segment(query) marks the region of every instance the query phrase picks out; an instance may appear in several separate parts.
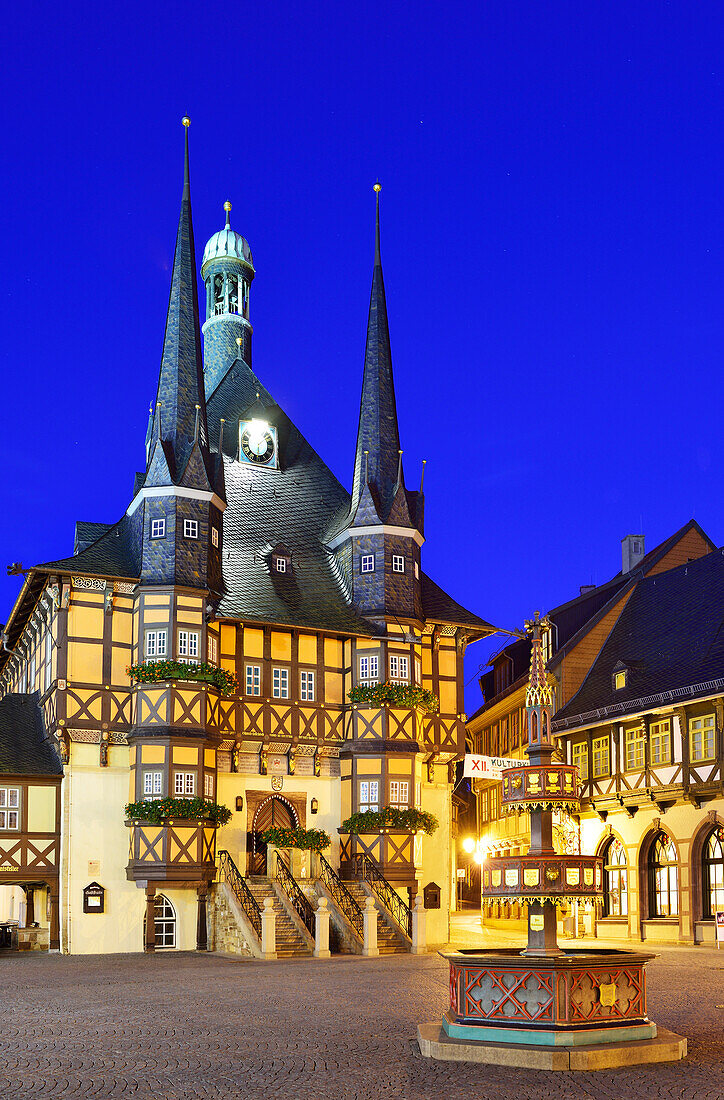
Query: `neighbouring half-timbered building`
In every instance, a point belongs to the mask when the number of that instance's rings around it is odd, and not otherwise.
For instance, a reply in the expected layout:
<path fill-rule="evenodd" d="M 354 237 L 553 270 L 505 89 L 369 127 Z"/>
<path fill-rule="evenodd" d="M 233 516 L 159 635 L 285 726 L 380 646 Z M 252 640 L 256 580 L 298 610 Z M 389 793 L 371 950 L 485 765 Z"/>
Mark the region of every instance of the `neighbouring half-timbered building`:
<path fill-rule="evenodd" d="M 324 872 L 352 883 L 364 860 L 408 903 L 424 887 L 441 905 L 427 916 L 430 942 L 446 941 L 451 895 L 450 819 L 454 765 L 464 748 L 463 658 L 467 644 L 492 632 L 490 625 L 454 600 L 423 571 L 424 494 L 406 488 L 399 438 L 380 247 L 378 190 L 375 252 L 359 423 L 351 494 L 336 478 L 252 370 L 250 292 L 255 270 L 248 242 L 227 224 L 207 241 L 201 263 L 206 318 L 201 324 L 190 200 L 187 127 L 182 200 L 156 400 L 148 422 L 145 469 L 136 476 L 128 509 L 116 523 L 77 522 L 73 555 L 25 570 L 22 589 L 6 623 L 0 666 L 0 885 L 13 887 L 18 921 L 46 927 L 49 945 L 70 952 L 137 951 L 145 947 L 246 946 L 254 927 L 234 928 L 234 909 L 219 895 L 218 852 L 223 849 L 224 877 L 243 899 L 265 887 L 248 879 L 272 872 L 261 836 L 269 826 L 323 828 L 333 837 Z M 232 819 L 218 829 L 212 819 L 126 820 L 124 806 L 144 800 L 198 797 L 229 807 Z M 429 810 L 441 825 L 431 837 L 404 828 L 340 834 L 339 827 L 354 812 L 387 807 Z M 348 700 L 351 689 L 386 681 L 429 689 L 439 700 L 439 711 Z M 209 665 L 206 678 L 183 679 L 173 673 L 173 662 Z M 233 673 L 237 683 L 227 692 L 214 669 Z M 155 679 L 126 670 L 143 666 L 156 668 Z M 314 869 L 301 863 L 296 872 L 308 881 Z"/>
<path fill-rule="evenodd" d="M 653 619 L 645 622 L 634 646 L 626 633 L 644 590 L 662 597 L 667 585 L 701 585 L 700 598 L 706 599 L 706 569 L 719 567 L 721 553 L 693 519 L 646 554 L 643 535 L 630 535 L 622 540 L 622 570 L 601 586 L 583 586 L 578 596 L 546 613 L 552 626 L 545 640 L 548 679 L 556 701 L 553 729 L 558 735 L 559 752 L 578 767 L 584 785 L 581 820 L 559 813 L 554 830 L 557 849 L 599 854 L 603 845 L 616 858 L 610 879 L 627 883 L 627 893 L 622 901 L 607 895 L 602 916 L 601 935 L 625 938 L 707 939 L 713 936 L 712 910 L 702 876 L 708 875 L 697 849 L 683 875 L 700 885 L 684 891 L 676 906 L 687 905 L 690 911 L 646 916 L 657 912 L 656 893 L 647 891 L 651 869 L 641 871 L 638 846 L 640 828 L 650 831 L 658 800 L 665 810 L 679 809 L 665 821 L 687 820 L 684 830 L 694 828 L 707 838 L 703 848 L 719 851 L 716 814 L 723 811 L 713 800 L 704 812 L 704 800 L 715 798 L 715 783 L 702 794 L 689 795 L 672 782 L 667 798 L 654 797 L 651 785 L 664 776 L 668 784 L 673 772 L 644 768 L 649 734 L 643 734 L 643 717 L 632 713 L 629 733 L 620 733 L 591 713 L 578 734 L 576 715 L 595 708 L 582 702 L 591 697 L 600 662 L 616 654 L 614 662 L 632 660 L 639 670 L 635 678 L 643 695 L 642 671 L 651 661 L 655 646 L 660 646 L 672 668 L 701 651 L 702 639 L 713 626 L 688 620 L 676 626 L 678 611 L 660 604 L 660 626 L 666 637 L 657 637 Z M 468 750 L 493 756 L 526 758 L 524 710 L 530 643 L 522 638 L 507 645 L 496 654 L 481 681 L 485 702 L 467 723 Z M 527 815 L 502 815 L 498 781 L 475 779 L 474 788 L 480 844 L 488 853 L 508 855 L 526 851 L 530 832 Z M 660 727 L 654 719 L 655 755 L 679 752 L 679 783 L 683 783 L 680 742 L 669 741 L 680 722 L 671 706 Z M 483 922 L 493 926 L 525 921 L 525 907 L 490 901 L 483 904 Z M 631 777 L 623 767 L 619 736 L 636 739 L 638 766 Z M 705 717 L 708 739 L 721 736 L 722 723 L 711 706 Z M 630 794 L 624 799 L 618 787 L 629 783 L 646 797 Z M 710 678 L 708 672 L 690 670 L 691 684 Z M 581 923 L 590 932 L 596 926 L 595 914 L 591 911 Z M 714 870 L 707 881 L 718 883 L 722 873 Z M 620 687 L 616 713 L 624 714 Z M 680 836 L 688 854 L 692 837 Z M 636 899 L 640 880 L 643 911 Z M 625 854 L 620 846 L 624 834 L 629 846 Z M 626 673 L 623 666 L 617 670 L 619 684 Z M 664 748 L 659 747 L 659 730 L 664 731 Z M 695 769 L 693 783 L 698 785 L 701 773 Z M 706 758 L 709 771 L 719 767 Z"/>

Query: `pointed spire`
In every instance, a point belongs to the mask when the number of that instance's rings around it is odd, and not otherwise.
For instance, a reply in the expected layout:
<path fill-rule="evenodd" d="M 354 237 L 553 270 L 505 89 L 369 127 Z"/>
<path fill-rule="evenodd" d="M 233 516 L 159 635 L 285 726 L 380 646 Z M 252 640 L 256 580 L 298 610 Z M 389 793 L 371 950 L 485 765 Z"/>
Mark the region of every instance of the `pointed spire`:
<path fill-rule="evenodd" d="M 379 200 L 381 185 L 376 181 L 375 256 L 368 321 L 362 391 L 352 496 L 351 517 L 356 515 L 364 485 L 368 483 L 380 521 L 385 522 L 391 510 L 396 493 L 403 479 L 400 457 L 399 431 L 396 408 L 385 292 L 382 270 L 380 248 Z"/>
<path fill-rule="evenodd" d="M 174 475 L 181 476 L 197 436 L 204 451 L 208 452 L 208 436 L 204 395 L 203 368 L 196 274 L 196 266 L 190 196 L 188 129 L 191 121 L 185 116 L 182 121 L 184 128 L 184 172 L 181 209 L 178 226 L 155 414 L 155 434 L 164 441 L 173 457 Z"/>

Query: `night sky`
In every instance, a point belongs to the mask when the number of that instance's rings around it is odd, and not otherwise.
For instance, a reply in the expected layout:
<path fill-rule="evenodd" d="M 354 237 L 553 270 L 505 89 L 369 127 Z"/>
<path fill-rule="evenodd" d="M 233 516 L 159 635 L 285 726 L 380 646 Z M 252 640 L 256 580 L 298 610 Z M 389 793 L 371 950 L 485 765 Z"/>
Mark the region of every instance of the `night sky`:
<path fill-rule="evenodd" d="M 183 113 L 191 115 L 191 183 L 197 251 L 223 223 L 223 201 L 233 202 L 232 224 L 249 239 L 257 272 L 251 295 L 255 371 L 342 481 L 351 482 L 373 254 L 374 180 L 382 180 L 382 248 L 406 480 L 414 488 L 427 458 L 425 569 L 454 596 L 486 619 L 508 628 L 620 570 L 620 538 L 643 531 L 650 549 L 694 516 L 717 545 L 724 542 L 721 496 L 724 237 L 722 221 L 724 7 L 719 3 L 486 2 L 472 4 L 233 4 L 15 5 L 4 12 L 0 165 L 1 312 L 3 372 L 0 620 L 8 617 L 20 580 L 3 576 L 6 562 L 38 563 L 71 554 L 75 519 L 115 522 L 130 501 L 134 470 L 143 467 L 147 406 L 155 394 L 181 189 Z M 475 671 L 501 639 L 469 648 L 470 711 L 479 704 Z"/>

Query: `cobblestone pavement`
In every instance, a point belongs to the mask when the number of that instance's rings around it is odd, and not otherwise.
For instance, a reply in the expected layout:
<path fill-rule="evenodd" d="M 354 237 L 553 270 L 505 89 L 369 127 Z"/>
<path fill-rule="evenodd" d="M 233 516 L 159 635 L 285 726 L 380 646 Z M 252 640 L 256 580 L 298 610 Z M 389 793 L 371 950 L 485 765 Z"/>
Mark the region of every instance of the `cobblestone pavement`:
<path fill-rule="evenodd" d="M 429 1061 L 420 1057 L 415 1041 L 417 1023 L 439 1018 L 447 1003 L 447 964 L 436 955 L 263 962 L 210 955 L 160 953 L 154 956 L 6 956 L 0 959 L 0 1097 L 131 1098 L 138 1100 L 205 1100 L 211 1098 L 314 1100 L 371 1100 L 392 1097 L 457 1099 L 522 1097 L 526 1100 L 660 1100 L 722 1100 L 724 1091 L 724 952 L 701 949 L 662 949 L 660 958 L 649 966 L 649 1008 L 654 1021 L 689 1036 L 689 1057 L 684 1063 L 589 1073 L 552 1073 Z"/>

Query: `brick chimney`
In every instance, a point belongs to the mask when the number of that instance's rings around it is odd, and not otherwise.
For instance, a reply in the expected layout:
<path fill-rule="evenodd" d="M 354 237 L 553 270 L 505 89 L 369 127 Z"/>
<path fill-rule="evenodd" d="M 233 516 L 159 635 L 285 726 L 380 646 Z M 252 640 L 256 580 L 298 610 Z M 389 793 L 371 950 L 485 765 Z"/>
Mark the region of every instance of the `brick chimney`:
<path fill-rule="evenodd" d="M 622 570 L 623 574 L 629 574 L 639 565 L 645 555 L 645 539 L 644 535 L 637 535 L 631 534 L 624 537 L 621 542 L 622 550 Z"/>

